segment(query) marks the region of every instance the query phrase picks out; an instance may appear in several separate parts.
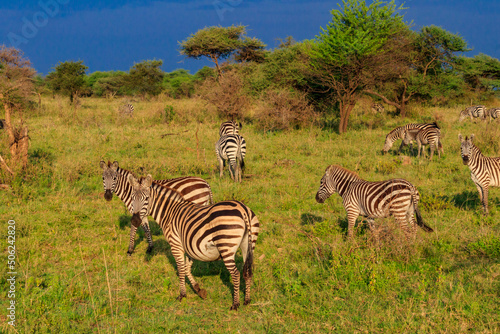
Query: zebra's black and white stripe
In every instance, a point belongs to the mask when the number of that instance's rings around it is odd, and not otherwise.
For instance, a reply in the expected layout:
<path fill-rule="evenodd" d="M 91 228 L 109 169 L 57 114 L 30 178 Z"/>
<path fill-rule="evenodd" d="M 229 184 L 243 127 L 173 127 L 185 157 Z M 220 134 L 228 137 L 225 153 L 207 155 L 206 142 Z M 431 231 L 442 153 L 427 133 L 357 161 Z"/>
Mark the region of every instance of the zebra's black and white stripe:
<path fill-rule="evenodd" d="M 225 135 L 237 135 L 239 134 L 239 130 L 242 128 L 242 124 L 233 120 L 234 121 L 227 121 L 221 124 L 219 131 L 219 137 L 221 137 Z"/>
<path fill-rule="evenodd" d="M 474 117 L 483 120 L 486 118 L 486 114 L 487 108 L 483 105 L 477 105 L 475 106 L 471 106 L 466 108 L 460 112 L 459 121 L 460 122 L 464 120 L 465 118 L 469 116 L 472 121 Z"/>
<path fill-rule="evenodd" d="M 132 117 L 133 115 L 134 110 L 134 106 L 132 104 L 128 103 L 123 105 L 122 105 L 119 110 L 121 115 Z"/>
<path fill-rule="evenodd" d="M 220 177 L 222 177 L 225 163 L 227 159 L 230 173 L 232 179 L 237 182 L 241 182 L 243 171 L 245 166 L 244 161 L 246 153 L 246 141 L 241 135 L 224 135 L 216 142 L 215 147 L 216 155 L 219 163 Z"/>
<path fill-rule="evenodd" d="M 406 131 L 412 129 L 418 129 L 435 128 L 440 129 L 436 122 L 432 123 L 416 124 L 413 123 L 404 125 L 405 126 L 398 127 L 394 129 L 386 135 L 385 143 L 384 144 L 383 153 L 387 153 L 391 148 L 396 140 L 403 139 Z M 404 140 L 399 147 L 398 153 L 400 153 L 404 145 Z"/>
<path fill-rule="evenodd" d="M 475 184 L 479 193 L 480 199 L 482 203 L 485 215 L 489 214 L 488 205 L 488 199 L 489 187 L 500 187 L 500 157 L 487 157 L 483 155 L 478 147 L 473 142 L 474 138 L 474 134 L 464 140 L 461 134 L 459 134 L 459 139 L 461 143 L 461 155 L 463 164 L 468 165 L 471 172 L 471 179 Z"/>
<path fill-rule="evenodd" d="M 440 129 L 436 128 L 427 128 L 423 129 L 416 129 L 406 130 L 403 142 L 405 145 L 409 145 L 413 140 L 417 142 L 418 148 L 418 156 L 419 158 L 422 151 L 425 157 L 425 145 L 429 145 L 431 153 L 430 158 L 432 160 L 434 152 L 437 149 L 440 158 L 440 152 L 445 152 L 440 144 L 440 138 L 441 134 Z"/>
<path fill-rule="evenodd" d="M 244 305 L 250 303 L 250 290 L 252 279 L 252 272 L 253 254 L 259 231 L 259 222 L 252 210 L 239 201 L 223 201 L 210 206 L 203 207 L 184 200 L 179 194 L 172 189 L 153 182 L 151 175 L 138 180 L 130 174 L 129 180 L 133 188 L 132 202 L 133 214 L 132 220 L 140 224 L 143 218 L 150 215 L 158 222 L 171 248 L 171 252 L 176 261 L 180 282 L 180 293 L 178 300 L 186 297 L 185 276 L 187 275 L 192 287 L 201 298 L 206 298 L 206 290 L 200 288 L 191 273 L 192 260 L 197 260 L 207 262 L 222 259 L 231 276 L 234 290 L 232 310 L 236 310 L 240 306 L 239 295 L 240 273 L 236 265 L 235 258 L 237 250 L 241 249 L 244 263 L 243 268 L 243 276 L 246 282 Z"/>
<path fill-rule="evenodd" d="M 131 201 L 132 188 L 127 179 L 131 172 L 119 167 L 118 162 L 107 162 L 101 161 L 100 166 L 103 171 L 102 175 L 105 192 L 104 196 L 107 201 L 111 200 L 114 193 L 123 201 L 129 212 L 132 212 Z M 205 205 L 213 204 L 213 197 L 211 189 L 208 183 L 201 178 L 189 176 L 163 180 L 156 180 L 153 182 L 169 186 L 179 192 L 183 198 L 196 204 Z M 144 229 L 148 243 L 147 253 L 152 252 L 153 243 L 147 217 L 146 216 L 140 224 Z M 128 256 L 132 254 L 134 250 L 136 231 L 139 225 L 136 226 L 132 224 L 131 227 L 128 252 Z"/>
<path fill-rule="evenodd" d="M 393 179 L 385 181 L 373 182 L 366 181 L 360 178 L 357 174 L 339 166 L 332 165 L 327 167 L 324 175 L 321 180 L 319 189 L 316 195 L 316 201 L 321 204 L 330 196 L 336 192 L 342 197 L 344 207 L 347 213 L 348 223 L 348 235 L 351 239 L 353 235 L 353 230 L 357 217 L 361 215 L 367 218 L 371 230 L 376 234 L 374 223 L 374 218 L 383 218 L 392 215 L 399 223 L 408 240 L 416 235 L 415 216 L 418 225 L 428 232 L 434 231 L 423 222 L 418 206 L 419 198 L 418 190 L 409 182 L 403 179 Z"/>
<path fill-rule="evenodd" d="M 491 108 L 486 110 L 486 115 L 489 116 L 490 121 L 492 120 L 490 119 L 495 119 L 499 118 L 500 114 L 500 108 Z"/>
<path fill-rule="evenodd" d="M 382 104 L 378 103 L 374 103 L 371 107 L 371 110 L 376 113 L 383 113 L 385 110 L 384 106 Z"/>

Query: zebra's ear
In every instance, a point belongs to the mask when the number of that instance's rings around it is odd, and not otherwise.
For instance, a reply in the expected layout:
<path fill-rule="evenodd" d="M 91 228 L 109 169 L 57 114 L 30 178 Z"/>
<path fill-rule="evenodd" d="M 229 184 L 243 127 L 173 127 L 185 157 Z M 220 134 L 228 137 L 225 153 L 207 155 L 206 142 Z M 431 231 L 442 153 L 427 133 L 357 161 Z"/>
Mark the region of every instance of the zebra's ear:
<path fill-rule="evenodd" d="M 471 142 L 474 140 L 475 136 L 474 134 L 471 134 L 470 139 Z"/>
<path fill-rule="evenodd" d="M 119 165 L 117 161 L 114 161 L 112 165 L 113 168 L 118 169 Z"/>
<path fill-rule="evenodd" d="M 128 181 L 134 188 L 137 187 L 137 183 L 138 183 L 136 178 L 131 174 L 129 174 L 127 180 L 128 178 Z"/>
<path fill-rule="evenodd" d="M 151 187 L 153 179 L 151 174 L 148 174 L 144 180 L 143 185 L 145 187 Z"/>
<path fill-rule="evenodd" d="M 101 160 L 100 163 L 101 170 L 102 168 L 104 170 L 107 166 L 105 162 Z"/>
<path fill-rule="evenodd" d="M 462 141 L 463 143 L 463 138 L 461 134 L 459 134 L 458 137 L 461 143 Z"/>

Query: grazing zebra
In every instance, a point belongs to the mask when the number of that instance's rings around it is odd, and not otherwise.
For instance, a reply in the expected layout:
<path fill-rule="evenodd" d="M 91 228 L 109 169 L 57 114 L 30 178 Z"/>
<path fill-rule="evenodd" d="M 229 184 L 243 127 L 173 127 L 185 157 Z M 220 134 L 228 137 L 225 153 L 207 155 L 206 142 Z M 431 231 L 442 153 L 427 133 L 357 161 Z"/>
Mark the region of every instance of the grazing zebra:
<path fill-rule="evenodd" d="M 104 197 L 107 201 L 111 200 L 114 192 L 123 202 L 131 213 L 131 198 L 132 188 L 127 179 L 128 175 L 133 175 L 130 171 L 123 169 L 118 166 L 118 162 L 107 162 L 101 161 L 100 166 L 103 171 L 103 181 L 105 192 Z M 156 180 L 155 183 L 164 184 L 176 190 L 187 200 L 197 204 L 208 205 L 213 203 L 213 196 L 209 184 L 201 178 L 189 176 L 171 179 L 161 180 Z M 147 254 L 152 251 L 153 243 L 147 217 L 146 216 L 138 226 L 131 224 L 129 246 L 127 254 L 132 255 L 134 249 L 136 230 L 141 225 L 145 232 L 148 242 Z"/>
<path fill-rule="evenodd" d="M 242 124 L 238 122 L 234 121 L 227 121 L 223 123 L 222 123 L 219 130 L 219 136 L 221 137 L 224 135 L 228 135 L 232 134 L 233 135 L 237 135 L 239 134 L 239 130 L 242 128 Z"/>
<path fill-rule="evenodd" d="M 132 117 L 133 115 L 134 110 L 134 106 L 132 104 L 128 103 L 121 106 L 119 110 L 121 115 Z"/>
<path fill-rule="evenodd" d="M 238 135 L 224 135 L 216 142 L 215 147 L 216 154 L 219 164 L 220 173 L 220 177 L 224 176 L 223 175 L 223 171 L 226 159 L 228 162 L 230 174 L 232 179 L 237 182 L 241 182 L 242 174 L 245 166 L 244 161 L 246 153 L 246 141 L 242 136 Z"/>
<path fill-rule="evenodd" d="M 324 175 L 321 180 L 319 189 L 316 195 L 316 201 L 321 204 L 330 196 L 336 192 L 342 197 L 348 220 L 348 237 L 352 238 L 353 234 L 353 230 L 357 217 L 361 215 L 367 218 L 370 230 L 375 234 L 376 240 L 378 238 L 374 223 L 374 218 L 384 218 L 390 215 L 394 216 L 399 223 L 408 240 L 416 235 L 415 216 L 417 224 L 428 233 L 434 230 L 424 223 L 418 208 L 419 194 L 416 188 L 410 183 L 403 179 L 393 179 L 385 181 L 373 182 L 366 181 L 362 179 L 355 173 L 339 166 L 332 165 L 327 167 Z"/>
<path fill-rule="evenodd" d="M 222 259 L 231 276 L 234 290 L 232 310 L 236 310 L 239 306 L 239 295 L 240 273 L 236 265 L 235 258 L 237 250 L 241 249 L 244 263 L 243 268 L 243 276 L 245 280 L 245 294 L 244 305 L 250 303 L 250 289 L 252 281 L 252 272 L 253 254 L 259 231 L 259 221 L 252 210 L 239 201 L 223 201 L 210 206 L 199 206 L 184 200 L 175 190 L 153 182 L 151 175 L 137 180 L 133 175 L 129 175 L 128 179 L 133 189 L 132 198 L 133 220 L 138 224 L 148 215 L 152 216 L 160 225 L 171 248 L 171 252 L 175 259 L 178 270 L 180 282 L 180 290 L 179 301 L 186 297 L 185 276 L 187 275 L 195 292 L 205 300 L 207 294 L 205 290 L 200 288 L 191 273 L 191 267 L 194 260 L 208 262 Z"/>
<path fill-rule="evenodd" d="M 470 135 L 470 139 L 466 136 L 465 141 L 460 133 L 459 134 L 459 139 L 461 143 L 461 156 L 464 165 L 468 165 L 471 172 L 471 179 L 475 184 L 479 193 L 480 199 L 482 203 L 485 215 L 488 215 L 488 197 L 489 187 L 500 187 L 500 157 L 493 158 L 484 156 L 479 149 L 473 142 L 474 138 L 474 134 Z"/>
<path fill-rule="evenodd" d="M 383 105 L 378 103 L 374 103 L 371 107 L 371 110 L 376 113 L 381 112 L 381 113 L 385 111 L 385 109 Z"/>
<path fill-rule="evenodd" d="M 491 109 L 487 109 L 486 114 L 487 115 L 489 116 L 490 122 L 493 117 L 493 119 L 497 119 L 500 115 L 500 108 L 489 108 Z"/>
<path fill-rule="evenodd" d="M 387 153 L 391 148 L 396 140 L 404 138 L 405 132 L 407 130 L 414 129 L 418 129 L 435 128 L 439 129 L 439 127 L 435 121 L 434 123 L 414 124 L 413 123 L 404 125 L 405 126 L 398 127 L 394 129 L 386 135 L 385 143 L 384 144 L 383 153 Z M 404 145 L 404 140 L 399 147 L 398 153 L 400 153 Z M 442 147 L 441 143 L 439 141 L 439 146 Z"/>
<path fill-rule="evenodd" d="M 424 156 L 426 155 L 424 145 L 429 145 L 431 151 L 430 160 L 432 160 L 435 149 L 437 148 L 438 154 L 440 159 L 440 149 L 444 153 L 443 146 L 438 144 L 440 144 L 440 137 L 441 133 L 439 128 L 427 128 L 423 129 L 414 129 L 406 130 L 403 142 L 405 145 L 409 145 L 413 140 L 417 142 L 418 148 L 418 159 L 422 151 Z"/>
<path fill-rule="evenodd" d="M 482 120 L 486 119 L 486 107 L 483 105 L 475 105 L 477 106 L 472 106 L 468 107 L 460 112 L 459 121 L 460 122 L 461 122 L 468 116 L 470 116 L 470 119 L 473 120 L 473 118 L 478 118 Z"/>

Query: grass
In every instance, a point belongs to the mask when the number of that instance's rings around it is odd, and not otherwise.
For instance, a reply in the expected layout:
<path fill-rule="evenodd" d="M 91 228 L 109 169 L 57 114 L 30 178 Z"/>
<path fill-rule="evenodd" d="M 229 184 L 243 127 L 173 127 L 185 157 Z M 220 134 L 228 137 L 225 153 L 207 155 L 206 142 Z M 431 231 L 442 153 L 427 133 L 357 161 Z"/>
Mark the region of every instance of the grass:
<path fill-rule="evenodd" d="M 16 302 L 17 331 L 25 333 L 130 333 L 163 332 L 215 333 L 398 332 L 500 332 L 500 212 L 500 191 L 494 187 L 490 192 L 490 217 L 484 217 L 478 195 L 467 167 L 461 164 L 458 136 L 475 133 L 478 145 L 488 156 L 500 156 L 498 144 L 498 125 L 458 121 L 458 108 L 423 108 L 410 119 L 402 121 L 389 115 L 374 116 L 358 108 L 352 118 L 350 131 L 343 135 L 314 127 L 287 132 L 261 133 L 251 124 L 245 124 L 241 132 L 247 142 L 246 174 L 241 184 L 232 183 L 226 169 L 224 178 L 219 179 L 214 149 L 220 122 L 212 108 L 197 100 L 176 100 L 134 101 L 135 115 L 132 119 L 118 116 L 120 102 L 101 99 L 82 99 L 78 109 L 73 110 L 65 100 L 45 98 L 43 109 L 28 118 L 31 142 L 29 157 L 31 165 L 25 173 L 12 181 L 12 188 L 0 196 L 0 220 L 7 236 L 7 220 L 16 220 L 17 280 Z M 101 159 L 118 161 L 120 165 L 140 175 L 151 174 L 156 178 L 196 175 L 205 178 L 212 187 L 215 200 L 236 199 L 244 201 L 259 216 L 261 231 L 255 253 L 254 279 L 251 304 L 234 312 L 228 311 L 232 301 L 230 276 L 221 261 L 210 263 L 194 262 L 193 273 L 208 294 L 207 300 L 200 299 L 189 286 L 187 299 L 175 301 L 179 291 L 175 264 L 168 245 L 157 225 L 151 222 L 155 249 L 151 255 L 146 255 L 147 242 L 141 229 L 136 240 L 136 250 L 132 257 L 127 257 L 130 217 L 120 199 L 105 202 L 99 163 Z M 436 230 L 430 235 L 419 230 L 415 245 L 407 245 L 401 232 L 391 219 L 379 221 L 383 230 L 380 249 L 375 248 L 368 229 L 359 218 L 354 242 L 345 241 L 347 221 L 341 198 L 335 194 L 322 205 L 315 202 L 314 197 L 325 169 L 329 164 L 340 164 L 370 181 L 401 177 L 417 185 L 421 195 L 420 207 L 425 221 Z M 426 121 L 438 117 L 443 134 L 444 156 L 430 160 L 396 155 L 397 143 L 389 155 L 381 155 L 385 134 L 403 123 Z M 6 266 L 1 266 L 0 307 L 5 311 L 7 302 Z M 2 332 L 12 332 L 4 312 L 0 313 Z M 0 263 L 7 263 L 7 252 L 1 252 Z"/>

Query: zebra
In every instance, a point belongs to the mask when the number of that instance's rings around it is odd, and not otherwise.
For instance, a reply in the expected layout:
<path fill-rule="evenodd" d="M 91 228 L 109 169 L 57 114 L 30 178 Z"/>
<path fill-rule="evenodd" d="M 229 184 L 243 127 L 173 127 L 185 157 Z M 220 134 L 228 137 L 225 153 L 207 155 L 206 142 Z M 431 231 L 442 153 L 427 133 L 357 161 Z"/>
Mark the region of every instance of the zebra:
<path fill-rule="evenodd" d="M 124 116 L 127 116 L 132 117 L 133 115 L 134 110 L 134 106 L 132 104 L 128 103 L 123 105 L 122 105 L 119 110 L 120 114 Z"/>
<path fill-rule="evenodd" d="M 431 151 L 430 160 L 432 160 L 435 149 L 437 148 L 439 159 L 440 157 L 440 151 L 444 152 L 442 145 L 440 145 L 440 138 L 441 134 L 440 129 L 436 128 L 427 128 L 423 129 L 414 129 L 406 130 L 403 142 L 405 145 L 409 145 L 414 139 L 417 143 L 418 147 L 418 159 L 422 151 L 425 157 L 425 150 L 424 145 L 429 145 Z"/>
<path fill-rule="evenodd" d="M 223 137 L 221 136 L 226 135 L 232 134 L 233 135 L 237 135 L 239 134 L 239 130 L 242 128 L 242 124 L 233 120 L 231 121 L 227 121 L 222 123 L 219 130 L 219 137 Z"/>
<path fill-rule="evenodd" d="M 407 130 L 414 129 L 418 129 L 435 128 L 440 129 L 436 122 L 433 123 L 415 124 L 413 123 L 407 124 L 403 126 L 395 128 L 386 135 L 383 151 L 384 154 L 388 152 L 391 148 L 396 140 L 404 138 L 405 132 Z M 405 145 L 403 140 L 398 150 L 398 154 L 400 153 L 404 145 Z M 439 146 L 442 147 L 442 145 L 439 141 Z"/>
<path fill-rule="evenodd" d="M 132 189 L 127 179 L 128 175 L 133 175 L 130 171 L 120 168 L 117 161 L 105 163 L 101 160 L 100 165 L 103 171 L 102 175 L 105 192 L 104 197 L 107 201 L 111 201 L 114 192 L 123 202 L 130 213 L 131 211 L 131 197 Z M 190 176 L 163 180 L 155 180 L 155 183 L 164 184 L 174 189 L 180 193 L 183 198 L 194 203 L 202 205 L 208 205 L 213 203 L 213 197 L 211 189 L 208 183 L 201 178 Z M 148 243 L 147 254 L 151 253 L 153 245 L 148 219 L 144 218 L 141 224 L 145 232 Z M 140 226 L 131 224 L 130 239 L 127 253 L 130 257 L 134 251 L 136 230 Z"/>
<path fill-rule="evenodd" d="M 489 212 L 488 207 L 488 197 L 489 187 L 500 187 L 500 157 L 487 157 L 483 155 L 478 147 L 473 142 L 475 137 L 473 133 L 470 137 L 470 139 L 466 136 L 465 141 L 461 134 L 458 135 L 461 145 L 461 155 L 463 164 L 468 165 L 471 172 L 471 179 L 475 184 L 479 193 L 479 196 L 483 206 L 484 214 L 487 216 Z"/>
<path fill-rule="evenodd" d="M 491 109 L 487 109 L 485 114 L 488 116 L 489 116 L 490 122 L 492 118 L 494 119 L 498 119 L 496 118 L 500 117 L 500 108 L 489 108 Z"/>
<path fill-rule="evenodd" d="M 351 240 L 353 236 L 353 230 L 357 217 L 361 215 L 367 218 L 369 228 L 377 240 L 378 238 L 374 223 L 374 218 L 384 218 L 390 215 L 394 216 L 399 223 L 408 240 L 416 235 L 415 218 L 418 225 L 427 232 L 431 232 L 434 230 L 424 223 L 418 207 L 419 197 L 418 190 L 409 182 L 403 179 L 393 179 L 385 181 L 373 182 L 366 181 L 361 178 L 355 173 L 337 165 L 331 165 L 326 168 L 325 173 L 321 180 L 319 189 L 315 198 L 318 203 L 323 203 L 330 196 L 336 192 L 342 197 L 348 220 L 348 236 Z"/>
<path fill-rule="evenodd" d="M 382 104 L 378 103 L 374 103 L 371 107 L 371 110 L 376 113 L 383 113 L 385 110 L 384 106 Z"/>
<path fill-rule="evenodd" d="M 474 117 L 483 120 L 486 118 L 486 114 L 487 108 L 483 105 L 477 105 L 475 106 L 471 106 L 466 108 L 460 112 L 459 118 L 459 122 L 462 122 L 468 115 L 472 121 Z"/>
<path fill-rule="evenodd" d="M 181 301 L 186 295 L 185 278 L 186 274 L 195 292 L 204 300 L 207 295 L 206 290 L 200 288 L 191 273 L 191 267 L 194 260 L 208 262 L 222 259 L 231 276 L 233 285 L 233 302 L 230 310 L 237 310 L 240 304 L 239 297 L 240 273 L 235 262 L 235 256 L 239 247 L 242 251 L 243 261 L 243 277 L 245 281 L 245 294 L 244 305 L 250 304 L 250 289 L 253 275 L 252 271 L 253 255 L 260 227 L 258 219 L 252 210 L 242 203 L 234 200 L 220 202 L 210 206 L 199 206 L 185 200 L 173 189 L 152 181 L 151 174 L 144 178 L 136 179 L 133 175 L 129 175 L 128 179 L 133 189 L 131 198 L 134 224 L 139 224 L 147 215 L 151 215 L 160 225 L 171 248 L 171 252 L 175 259 L 180 281 L 180 293 L 177 300 Z"/>
<path fill-rule="evenodd" d="M 220 176 L 222 178 L 225 161 L 228 160 L 230 174 L 232 179 L 237 182 L 241 182 L 243 171 L 245 167 L 244 160 L 246 153 L 246 141 L 241 135 L 224 135 L 216 142 L 215 147 L 216 154 L 219 164 Z"/>

